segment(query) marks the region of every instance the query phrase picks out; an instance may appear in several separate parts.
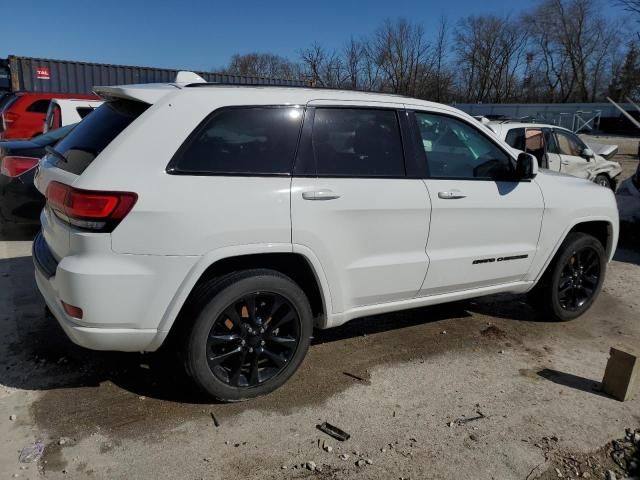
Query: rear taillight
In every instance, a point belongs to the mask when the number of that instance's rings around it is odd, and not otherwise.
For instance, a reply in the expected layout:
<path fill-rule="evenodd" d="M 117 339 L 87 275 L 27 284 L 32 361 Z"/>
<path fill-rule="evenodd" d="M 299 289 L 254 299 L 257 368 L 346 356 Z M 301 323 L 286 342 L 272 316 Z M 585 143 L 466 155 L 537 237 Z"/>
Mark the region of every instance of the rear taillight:
<path fill-rule="evenodd" d="M 2 118 L 5 130 L 9 128 L 19 117 L 19 114 L 12 112 L 6 112 L 2 114 Z"/>
<path fill-rule="evenodd" d="M 34 157 L 12 156 L 7 156 L 2 159 L 0 167 L 0 173 L 9 177 L 16 177 L 34 168 L 38 165 L 39 159 Z"/>
<path fill-rule="evenodd" d="M 47 203 L 58 217 L 76 227 L 92 231 L 109 232 L 113 230 L 131 210 L 137 201 L 137 194 L 129 192 L 112 192 L 80 190 L 58 182 L 52 182 L 48 185 L 46 193 Z"/>

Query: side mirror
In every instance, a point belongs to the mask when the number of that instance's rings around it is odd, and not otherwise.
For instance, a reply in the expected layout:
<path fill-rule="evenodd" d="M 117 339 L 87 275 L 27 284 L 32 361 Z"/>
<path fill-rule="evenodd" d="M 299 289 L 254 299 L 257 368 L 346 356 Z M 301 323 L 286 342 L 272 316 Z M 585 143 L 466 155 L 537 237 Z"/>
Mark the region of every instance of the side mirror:
<path fill-rule="evenodd" d="M 537 175 L 538 171 L 538 163 L 537 159 L 533 155 L 526 153 L 520 153 L 517 158 L 516 167 L 516 175 L 519 180 L 528 180 L 533 179 Z"/>
<path fill-rule="evenodd" d="M 582 156 L 589 161 L 595 157 L 595 153 L 589 148 L 588 147 L 584 148 L 582 152 Z"/>

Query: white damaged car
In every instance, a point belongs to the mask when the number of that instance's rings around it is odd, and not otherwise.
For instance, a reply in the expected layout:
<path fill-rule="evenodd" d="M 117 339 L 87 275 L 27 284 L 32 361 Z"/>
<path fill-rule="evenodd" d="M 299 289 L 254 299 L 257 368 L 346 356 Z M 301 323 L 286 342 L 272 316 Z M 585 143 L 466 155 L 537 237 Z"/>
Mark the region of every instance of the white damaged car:
<path fill-rule="evenodd" d="M 489 127 L 502 140 L 515 149 L 534 155 L 537 159 L 540 167 L 590 180 L 600 185 L 610 188 L 615 191 L 622 169 L 619 163 L 607 159 L 595 151 L 601 152 L 600 145 L 590 147 L 578 136 L 569 130 L 557 126 L 540 124 L 492 122 Z M 618 151 L 615 147 L 608 146 L 607 153 Z"/>

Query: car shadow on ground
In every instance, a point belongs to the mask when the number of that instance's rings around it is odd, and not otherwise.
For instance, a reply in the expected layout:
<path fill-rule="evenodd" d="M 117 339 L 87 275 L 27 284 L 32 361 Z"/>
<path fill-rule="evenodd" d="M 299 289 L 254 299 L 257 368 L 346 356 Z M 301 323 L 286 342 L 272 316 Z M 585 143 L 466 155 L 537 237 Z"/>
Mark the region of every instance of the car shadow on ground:
<path fill-rule="evenodd" d="M 183 361 L 172 351 L 161 351 L 149 354 L 93 351 L 78 347 L 69 340 L 55 319 L 45 315 L 45 307 L 33 279 L 32 257 L 25 256 L 0 260 L 0 272 L 4 272 L 0 278 L 0 288 L 12 288 L 12 305 L 3 305 L 0 309 L 0 327 L 3 331 L 0 348 L 0 384 L 12 388 L 38 391 L 71 388 L 97 387 L 107 381 L 135 395 L 173 402 L 199 404 L 210 404 L 212 399 L 201 393 L 184 373 Z M 466 319 L 477 313 L 522 322 L 543 322 L 538 313 L 526 303 L 523 295 L 498 295 L 485 298 L 421 308 L 356 319 L 342 326 L 327 330 L 315 330 L 311 350 L 335 343 L 382 333 L 386 337 L 376 341 L 387 342 L 390 335 L 395 337 L 390 347 L 405 349 L 408 339 L 402 335 L 393 335 L 398 330 L 424 327 L 451 319 Z M 431 340 L 431 344 L 416 351 L 414 355 L 424 355 L 426 350 L 439 342 L 444 349 L 453 347 L 444 343 L 453 340 L 464 346 L 471 334 L 463 334 L 464 324 L 460 321 L 461 335 L 451 335 Z M 439 337 L 440 328 L 436 326 L 435 335 Z M 336 353 L 342 349 L 342 344 L 338 343 Z"/>
<path fill-rule="evenodd" d="M 0 241 L 30 241 L 34 239 L 40 229 L 40 225 L 31 225 L 11 226 L 4 224 L 3 226 L 0 219 Z"/>

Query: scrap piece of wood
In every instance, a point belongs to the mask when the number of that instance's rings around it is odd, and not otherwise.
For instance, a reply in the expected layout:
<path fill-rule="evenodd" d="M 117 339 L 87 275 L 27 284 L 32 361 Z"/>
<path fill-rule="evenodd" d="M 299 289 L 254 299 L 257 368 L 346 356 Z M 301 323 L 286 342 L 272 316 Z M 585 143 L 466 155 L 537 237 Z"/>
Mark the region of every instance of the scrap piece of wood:
<path fill-rule="evenodd" d="M 614 398 L 621 401 L 630 400 L 634 395 L 640 382 L 640 362 L 637 356 L 612 347 L 610 353 L 602 383 L 603 391 Z"/>

